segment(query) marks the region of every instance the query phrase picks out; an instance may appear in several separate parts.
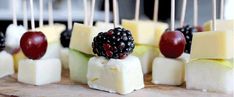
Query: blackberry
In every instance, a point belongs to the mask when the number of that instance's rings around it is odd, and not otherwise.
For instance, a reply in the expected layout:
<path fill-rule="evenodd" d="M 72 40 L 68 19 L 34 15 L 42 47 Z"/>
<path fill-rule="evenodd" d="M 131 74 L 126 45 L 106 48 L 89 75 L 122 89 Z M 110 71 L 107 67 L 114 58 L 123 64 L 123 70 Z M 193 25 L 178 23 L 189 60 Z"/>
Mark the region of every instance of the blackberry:
<path fill-rule="evenodd" d="M 3 49 L 4 51 L 5 45 L 5 36 L 1 31 L 0 34 L 0 53 Z"/>
<path fill-rule="evenodd" d="M 197 29 L 196 28 L 189 25 L 185 25 L 187 26 L 183 26 L 182 28 L 178 28 L 175 30 L 182 32 L 185 37 L 186 41 L 186 44 L 184 52 L 186 53 L 190 53 L 191 49 L 192 40 L 193 36 L 193 32 L 197 32 Z"/>
<path fill-rule="evenodd" d="M 118 28 L 112 29 L 107 32 L 101 32 L 95 37 L 94 37 L 92 45 L 93 51 L 93 52 L 99 56 L 103 56 L 109 59 L 111 58 L 118 59 L 123 59 L 129 55 L 129 54 L 133 52 L 133 50 L 135 47 L 134 40 L 130 31 L 123 28 Z"/>
<path fill-rule="evenodd" d="M 71 31 L 73 30 L 67 30 L 63 31 L 60 35 L 60 41 L 63 47 L 67 48 L 68 47 L 69 47 L 71 35 Z"/>

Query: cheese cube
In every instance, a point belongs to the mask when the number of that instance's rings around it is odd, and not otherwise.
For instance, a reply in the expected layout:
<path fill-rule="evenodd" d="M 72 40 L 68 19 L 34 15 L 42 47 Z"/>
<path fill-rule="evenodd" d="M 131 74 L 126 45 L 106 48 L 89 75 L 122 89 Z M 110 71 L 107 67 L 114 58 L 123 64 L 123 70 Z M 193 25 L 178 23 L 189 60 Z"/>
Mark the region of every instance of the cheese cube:
<path fill-rule="evenodd" d="M 51 83 L 59 82 L 61 79 L 61 63 L 59 59 L 42 59 L 38 60 L 24 59 L 19 62 L 18 79 L 18 81 L 23 83 L 35 85 L 43 85 Z"/>
<path fill-rule="evenodd" d="M 93 56 L 92 55 L 88 55 L 78 51 L 77 50 L 69 49 L 69 64 L 70 78 L 72 81 L 84 84 L 87 84 L 87 73 L 88 63 L 89 59 Z"/>
<path fill-rule="evenodd" d="M 10 75 L 14 74 L 14 70 L 13 57 L 5 51 L 1 51 L 0 54 L 0 78 Z"/>
<path fill-rule="evenodd" d="M 49 43 L 54 42 L 60 42 L 60 33 L 64 31 L 66 28 L 66 26 L 62 24 L 55 24 L 53 25 L 46 25 L 42 27 L 36 28 L 35 31 L 40 31 L 44 33 L 47 38 L 47 40 Z"/>
<path fill-rule="evenodd" d="M 58 42 L 50 42 L 52 43 L 48 43 L 48 45 L 47 50 L 45 54 L 41 59 L 55 58 L 59 58 L 60 54 L 60 43 Z M 27 59 L 27 58 L 23 53 L 21 49 L 20 51 L 16 53 L 13 55 L 14 61 L 14 65 L 16 72 L 18 71 L 18 67 L 19 61 L 23 59 Z"/>
<path fill-rule="evenodd" d="M 93 57 L 89 60 L 88 65 L 88 73 L 87 75 L 89 88 L 90 87 L 95 89 L 107 91 L 112 93 L 127 94 L 144 87 L 144 83 L 143 76 L 139 59 L 136 57 L 131 55 L 126 58 L 121 60 L 122 59 L 109 59 L 111 60 L 106 59 L 103 57 Z"/>
<path fill-rule="evenodd" d="M 62 63 L 62 67 L 65 69 L 69 69 L 69 65 L 68 61 L 69 57 L 69 48 L 61 48 L 60 53 L 60 59 Z"/>
<path fill-rule="evenodd" d="M 216 30 L 221 31 L 234 31 L 234 20 L 216 20 Z M 204 30 L 207 31 L 212 31 L 212 27 L 213 29 L 212 25 L 212 21 L 209 21 L 205 23 L 204 26 Z"/>
<path fill-rule="evenodd" d="M 143 45 L 136 45 L 134 50 L 132 54 L 132 55 L 137 56 L 140 60 L 142 67 L 143 74 L 146 74 L 151 72 L 152 70 L 152 63 L 154 59 L 154 58 L 159 56 L 159 49 L 153 46 Z"/>
<path fill-rule="evenodd" d="M 229 62 L 225 60 L 211 60 L 199 59 L 201 60 L 196 60 L 192 61 L 187 65 L 186 69 L 186 88 L 191 89 L 196 89 L 204 91 L 218 92 L 227 93 L 233 93 L 234 89 L 234 77 L 233 68 L 234 64 Z"/>
<path fill-rule="evenodd" d="M 184 82 L 184 78 L 185 64 L 181 59 L 173 59 L 162 57 L 158 57 L 154 59 L 153 64 L 152 81 L 154 84 L 158 84 L 173 85 L 180 85 Z"/>
<path fill-rule="evenodd" d="M 22 35 L 27 31 L 22 25 L 18 26 L 13 24 L 11 24 L 7 27 L 6 32 L 6 37 L 5 42 L 6 40 L 5 45 L 6 43 L 6 49 L 7 49 L 11 52 L 12 52 L 16 49 L 19 48 L 20 44 L 20 40 Z"/>
<path fill-rule="evenodd" d="M 233 38 L 234 36 L 233 32 L 216 31 L 214 32 L 210 32 L 194 33 L 193 38 L 191 49 L 191 58 L 194 59 L 199 59 L 203 58 L 212 59 L 229 59 L 233 58 L 234 41 Z"/>
<path fill-rule="evenodd" d="M 100 31 L 101 33 L 100 29 L 99 29 L 96 27 L 89 26 L 81 24 L 75 23 L 73 28 L 70 44 L 70 48 L 73 49 L 74 49 L 87 54 L 94 54 L 92 48 L 92 46 L 93 38 L 97 36 Z"/>
<path fill-rule="evenodd" d="M 55 58 L 59 58 L 60 56 L 60 49 L 61 47 L 59 42 L 52 42 L 48 44 L 47 50 L 45 54 L 41 59 Z"/>
<path fill-rule="evenodd" d="M 98 22 L 96 22 L 95 26 L 99 28 L 101 30 L 99 31 L 105 32 L 109 31 L 109 30 L 114 28 L 114 24 L 112 23 Z"/>
<path fill-rule="evenodd" d="M 159 23 L 161 22 L 156 23 L 151 21 L 141 21 L 127 20 L 123 20 L 122 22 L 122 26 L 126 29 L 130 30 L 132 33 L 134 40 L 137 44 L 141 44 L 150 45 L 158 47 L 160 38 L 163 33 L 168 27 L 168 25 L 164 23 Z"/>

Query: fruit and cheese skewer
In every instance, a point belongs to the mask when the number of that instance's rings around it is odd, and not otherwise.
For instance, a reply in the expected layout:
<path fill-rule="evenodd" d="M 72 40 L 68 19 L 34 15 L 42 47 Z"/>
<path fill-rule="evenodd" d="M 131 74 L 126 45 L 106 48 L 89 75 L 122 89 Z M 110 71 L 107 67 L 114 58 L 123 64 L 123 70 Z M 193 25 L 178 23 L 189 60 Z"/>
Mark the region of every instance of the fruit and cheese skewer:
<path fill-rule="evenodd" d="M 48 5 L 48 10 L 49 14 L 48 12 L 49 23 L 48 25 L 44 25 L 43 22 L 43 15 L 42 17 L 43 13 L 43 8 L 40 8 L 40 13 L 41 17 L 39 18 L 41 18 L 39 24 L 40 26 L 36 28 L 35 27 L 35 31 L 39 31 L 43 32 L 46 36 L 48 41 L 48 46 L 47 51 L 45 55 L 44 57 L 43 55 L 43 59 L 50 58 L 59 58 L 60 56 L 60 35 L 66 28 L 64 24 L 60 24 L 54 23 L 53 16 L 53 0 L 49 0 Z M 44 1 L 40 2 L 40 3 L 44 3 L 42 2 Z M 41 7 L 43 7 L 42 5 Z"/>
<path fill-rule="evenodd" d="M 28 30 L 28 18 L 27 5 L 27 0 L 24 0 L 22 1 L 23 5 L 23 24 L 26 30 L 27 28 Z"/>
<path fill-rule="evenodd" d="M 7 27 L 6 32 L 6 50 L 12 54 L 17 53 L 19 50 L 19 42 L 20 38 L 26 31 L 26 30 L 23 26 L 19 25 L 18 27 L 17 22 L 17 11 L 16 13 L 17 9 L 17 0 L 12 0 L 12 14 L 13 24 L 11 24 Z"/>
<path fill-rule="evenodd" d="M 118 25 L 118 21 L 117 17 L 118 13 L 117 7 L 118 5 L 117 0 L 113 0 L 114 19 L 114 23 L 116 28 L 110 29 L 109 31 L 105 32 L 101 32 L 95 37 L 94 38 L 92 43 L 93 51 L 97 56 L 92 57 L 89 61 L 88 64 L 88 71 L 87 75 L 88 83 L 89 87 L 92 88 L 109 92 L 123 94 L 127 94 L 139 89 L 143 88 L 144 86 L 143 76 L 141 68 L 140 61 L 137 57 L 130 55 L 132 52 L 135 46 L 133 40 L 134 42 L 133 36 L 132 38 L 131 32 L 123 28 L 117 27 Z M 128 69 L 131 68 L 133 69 Z"/>
<path fill-rule="evenodd" d="M 168 26 L 167 24 L 156 21 L 156 22 L 151 21 L 147 21 L 139 20 L 140 14 L 139 10 L 140 6 L 140 0 L 137 0 L 136 3 L 135 15 L 135 19 L 133 20 L 122 20 L 122 24 L 124 28 L 129 29 L 133 34 L 134 40 L 135 38 L 135 43 L 138 44 L 149 45 L 158 47 L 158 42 L 161 35 L 164 31 L 164 30 L 168 28 Z M 148 29 L 145 29 L 146 28 Z"/>
<path fill-rule="evenodd" d="M 33 4 L 33 0 L 30 0 L 31 23 L 31 28 L 33 29 L 24 33 L 20 40 L 20 46 L 22 50 L 22 51 L 27 58 L 26 59 L 22 59 L 19 61 L 18 80 L 20 82 L 28 84 L 37 85 L 43 85 L 51 83 L 59 82 L 61 79 L 61 63 L 59 59 L 55 58 L 41 59 L 46 53 L 48 44 L 47 39 L 47 38 L 43 32 L 35 30 L 34 15 Z"/>
<path fill-rule="evenodd" d="M 36 31 L 40 31 L 44 34 L 46 35 L 48 43 L 47 51 L 45 55 L 41 58 L 43 59 L 52 58 L 60 58 L 60 37 L 59 37 L 61 32 L 65 30 L 65 25 L 61 24 L 54 24 L 52 21 L 52 25 L 44 25 L 43 22 L 44 21 L 43 14 L 43 8 L 40 7 L 43 7 L 41 3 L 43 3 L 43 0 L 40 0 L 39 4 L 40 8 L 39 13 L 40 16 L 38 17 L 40 18 L 39 21 L 39 27 L 34 29 L 35 32 Z M 18 65 L 20 60 L 28 58 L 23 54 L 22 50 L 19 50 L 18 52 L 14 54 L 14 59 L 16 72 L 18 69 Z M 34 25 L 36 24 L 34 22 L 30 22 Z M 53 17 L 53 16 L 48 16 L 50 17 L 52 17 L 48 19 L 54 18 Z M 48 1 L 52 3 L 52 0 Z M 51 6 L 50 8 L 52 8 L 52 5 L 49 6 Z M 33 31 L 33 28 L 31 28 L 32 29 Z M 53 9 L 49 9 L 51 10 Z M 54 11 L 50 11 L 52 12 Z M 51 21 L 50 19 L 49 21 Z"/>
<path fill-rule="evenodd" d="M 229 19 L 229 20 L 224 19 L 224 8 L 222 7 L 225 7 L 224 2 L 226 0 L 221 0 L 220 7 L 220 19 L 216 20 L 216 30 L 229 30 L 234 32 L 234 20 L 233 19 Z M 212 21 L 211 20 L 204 23 L 204 30 L 207 31 L 212 31 L 213 27 L 212 26 Z"/>
<path fill-rule="evenodd" d="M 65 69 L 68 69 L 69 68 L 68 65 L 68 57 L 69 47 L 70 41 L 72 30 L 72 2 L 71 0 L 67 0 L 67 29 L 61 33 L 60 37 L 60 41 L 62 48 L 61 46 L 60 57 L 61 61 L 63 65 L 64 70 Z"/>
<path fill-rule="evenodd" d="M 96 22 L 95 26 L 99 27 L 102 31 L 107 31 L 115 26 L 114 25 L 113 23 L 110 23 L 110 18 L 109 20 L 110 16 L 110 9 L 109 5 L 110 7 L 109 0 L 105 0 L 105 22 L 99 22 L 101 21 Z"/>
<path fill-rule="evenodd" d="M 18 64 L 19 60 L 25 58 L 25 57 L 20 48 L 19 46 L 18 49 L 15 50 L 13 54 L 14 64 L 14 68 L 17 73 L 18 70 Z M 28 14 L 27 9 L 27 0 L 24 0 L 22 1 L 23 5 L 23 22 L 25 30 L 23 33 L 25 33 L 28 28 L 28 16 L 27 12 Z M 17 34 L 14 36 L 20 37 L 18 38 L 20 39 L 21 36 L 23 35 L 19 35 Z M 17 41 L 19 42 L 21 40 L 19 40 Z"/>
<path fill-rule="evenodd" d="M 78 23 L 74 23 L 72 34 L 70 42 L 69 53 L 69 62 L 70 78 L 72 81 L 84 84 L 87 84 L 87 72 L 88 62 L 90 58 L 94 56 L 94 54 L 92 48 L 92 43 L 93 39 L 101 30 L 97 27 L 93 26 L 93 16 L 91 15 L 94 15 L 94 5 L 95 1 L 83 0 L 84 4 L 84 10 L 85 8 L 84 15 L 84 24 Z"/>
<path fill-rule="evenodd" d="M 182 32 L 175 30 L 175 0 L 171 0 L 171 25 L 170 29 L 166 30 L 167 31 L 162 34 L 159 44 L 159 49 L 163 56 L 156 57 L 153 62 L 152 83 L 156 84 L 175 85 L 181 85 L 184 81 L 184 75 L 185 65 L 187 61 L 188 57 L 189 56 L 183 55 L 182 55 L 184 51 L 186 42 L 185 38 Z"/>
<path fill-rule="evenodd" d="M 1 31 L 0 34 L 0 78 L 10 75 L 13 75 L 14 73 L 14 63 L 12 55 L 6 52 L 5 49 L 5 36 Z"/>
<path fill-rule="evenodd" d="M 135 17 L 135 19 L 133 20 L 122 20 L 122 26 L 127 29 L 131 31 L 135 40 L 136 46 L 134 50 L 133 55 L 134 55 L 140 58 L 143 72 L 145 74 L 150 73 L 152 70 L 152 62 L 155 57 L 159 55 L 158 44 L 159 39 L 164 31 L 168 28 L 168 25 L 157 21 L 158 20 L 156 14 L 157 16 L 158 3 L 157 5 L 158 0 L 155 0 L 156 4 L 155 5 L 154 17 L 154 21 L 148 21 L 140 20 L 140 0 L 136 0 Z"/>
<path fill-rule="evenodd" d="M 192 45 L 191 50 L 191 59 L 192 61 L 187 64 L 186 69 L 186 88 L 189 89 L 195 89 L 205 91 L 219 92 L 226 93 L 233 93 L 234 88 L 233 69 L 234 71 L 233 54 L 234 45 L 233 34 L 234 36 L 233 31 L 216 29 L 217 28 L 216 15 L 216 0 L 213 0 L 212 3 L 213 8 L 212 27 L 212 31 L 208 31 L 200 33 L 195 33 L 193 37 Z"/>
<path fill-rule="evenodd" d="M 182 8 L 181 13 L 180 27 L 175 30 L 177 30 L 181 32 L 182 32 L 185 37 L 186 41 L 186 46 L 184 51 L 186 54 L 190 54 L 192 39 L 194 31 L 195 32 L 200 32 L 202 31 L 202 27 L 198 26 L 197 23 L 197 0 L 194 0 L 194 26 L 186 25 L 184 25 L 185 16 L 186 12 L 186 4 L 187 0 L 183 0 Z"/>

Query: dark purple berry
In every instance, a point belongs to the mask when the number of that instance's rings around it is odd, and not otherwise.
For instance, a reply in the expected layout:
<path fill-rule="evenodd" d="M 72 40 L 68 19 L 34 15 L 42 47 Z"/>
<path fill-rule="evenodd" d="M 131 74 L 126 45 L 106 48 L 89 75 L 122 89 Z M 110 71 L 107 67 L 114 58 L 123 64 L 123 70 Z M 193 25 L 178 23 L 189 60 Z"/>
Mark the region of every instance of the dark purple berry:
<path fill-rule="evenodd" d="M 193 36 L 193 32 L 197 32 L 197 29 L 196 28 L 189 25 L 185 25 L 187 26 L 183 26 L 182 28 L 178 28 L 175 30 L 182 32 L 186 40 L 186 43 L 184 52 L 186 53 L 190 53 L 191 49 L 192 40 Z"/>
<path fill-rule="evenodd" d="M 0 52 L 5 49 L 5 36 L 1 31 L 0 34 Z"/>
<path fill-rule="evenodd" d="M 132 52 L 135 47 L 134 41 L 132 35 L 130 31 L 126 30 L 123 28 L 114 28 L 116 29 L 112 29 L 105 33 L 101 32 L 93 39 L 92 48 L 93 48 L 93 52 L 99 56 L 103 56 L 109 59 L 111 58 L 118 59 L 123 59 L 128 56 Z"/>
<path fill-rule="evenodd" d="M 66 48 L 68 48 L 70 43 L 71 33 L 72 30 L 66 30 L 60 34 L 60 41 L 62 46 Z"/>

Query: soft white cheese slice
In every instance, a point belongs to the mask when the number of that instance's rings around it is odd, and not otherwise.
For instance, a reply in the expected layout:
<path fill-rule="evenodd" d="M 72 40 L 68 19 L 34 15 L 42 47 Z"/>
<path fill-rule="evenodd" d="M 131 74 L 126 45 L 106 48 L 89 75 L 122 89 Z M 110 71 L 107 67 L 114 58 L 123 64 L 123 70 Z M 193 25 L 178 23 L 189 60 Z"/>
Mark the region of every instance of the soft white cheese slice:
<path fill-rule="evenodd" d="M 158 84 L 173 85 L 180 85 L 184 82 L 184 78 L 185 64 L 183 60 L 181 59 L 173 59 L 162 57 L 156 57 L 153 62 L 153 68 L 152 77 L 152 81 L 154 84 Z"/>
<path fill-rule="evenodd" d="M 234 70 L 233 68 L 234 64 L 228 61 L 224 60 L 211 60 L 199 59 L 201 60 L 197 60 L 191 61 L 188 65 L 187 63 L 186 72 L 186 88 L 191 89 L 196 89 L 204 91 L 218 92 L 225 93 L 233 93 L 234 89 Z"/>
<path fill-rule="evenodd" d="M 43 85 L 51 83 L 59 82 L 61 79 L 61 63 L 59 59 L 46 59 L 34 60 L 28 59 L 24 59 L 19 62 L 18 79 L 18 81 L 23 83 L 35 85 Z"/>
<path fill-rule="evenodd" d="M 14 68 L 13 59 L 12 55 L 9 54 L 5 51 L 1 51 L 0 54 L 0 78 L 5 77 L 5 76 L 14 74 Z"/>
<path fill-rule="evenodd" d="M 134 56 L 128 56 L 127 58 L 123 59 L 109 59 L 111 60 L 106 59 L 103 57 L 93 57 L 89 60 L 88 65 L 88 72 L 87 76 L 88 82 L 89 87 L 96 89 L 102 90 L 114 93 L 125 94 L 127 94 L 144 87 L 144 82 L 143 75 L 140 62 L 138 58 Z"/>

